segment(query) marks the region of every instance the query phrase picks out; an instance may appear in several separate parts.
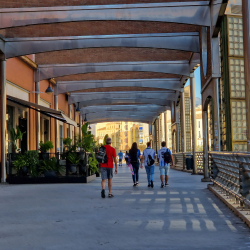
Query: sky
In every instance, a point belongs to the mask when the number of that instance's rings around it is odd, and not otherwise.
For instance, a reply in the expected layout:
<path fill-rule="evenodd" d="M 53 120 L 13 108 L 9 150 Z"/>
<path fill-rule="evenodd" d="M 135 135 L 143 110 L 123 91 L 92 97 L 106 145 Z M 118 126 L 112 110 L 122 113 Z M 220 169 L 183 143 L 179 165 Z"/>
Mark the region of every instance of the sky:
<path fill-rule="evenodd" d="M 201 84 L 200 71 L 200 67 L 199 67 L 195 70 L 194 75 L 195 73 L 195 96 L 201 99 Z M 185 86 L 191 85 L 190 84 L 190 80 L 188 80 Z"/>

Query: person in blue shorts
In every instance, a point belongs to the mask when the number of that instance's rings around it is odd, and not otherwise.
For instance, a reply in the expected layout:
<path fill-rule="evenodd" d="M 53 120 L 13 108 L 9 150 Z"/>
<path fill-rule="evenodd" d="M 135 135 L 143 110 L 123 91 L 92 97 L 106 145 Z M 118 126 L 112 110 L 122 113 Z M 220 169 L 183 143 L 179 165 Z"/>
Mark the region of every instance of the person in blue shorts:
<path fill-rule="evenodd" d="M 118 154 L 119 160 L 119 166 L 122 166 L 123 154 L 121 150 Z"/>
<path fill-rule="evenodd" d="M 160 174 L 161 184 L 161 188 L 165 187 L 164 186 L 164 176 L 165 178 L 165 186 L 166 186 L 170 185 L 168 184 L 169 174 L 170 164 L 173 164 L 173 157 L 171 151 L 166 147 L 166 143 L 164 140 L 161 144 L 162 147 L 158 152 L 157 156 L 159 164 Z M 167 152 L 168 150 L 171 156 L 171 163 L 166 163 L 164 159 L 164 153 Z"/>

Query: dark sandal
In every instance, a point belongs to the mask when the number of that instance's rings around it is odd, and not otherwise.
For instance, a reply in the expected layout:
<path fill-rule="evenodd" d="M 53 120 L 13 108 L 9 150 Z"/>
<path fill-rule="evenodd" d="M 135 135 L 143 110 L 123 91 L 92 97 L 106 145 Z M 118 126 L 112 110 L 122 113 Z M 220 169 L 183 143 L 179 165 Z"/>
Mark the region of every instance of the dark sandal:
<path fill-rule="evenodd" d="M 114 196 L 111 194 L 108 195 L 109 198 L 113 198 Z"/>
<path fill-rule="evenodd" d="M 105 192 L 104 188 L 101 192 L 101 197 L 104 198 L 105 198 Z"/>

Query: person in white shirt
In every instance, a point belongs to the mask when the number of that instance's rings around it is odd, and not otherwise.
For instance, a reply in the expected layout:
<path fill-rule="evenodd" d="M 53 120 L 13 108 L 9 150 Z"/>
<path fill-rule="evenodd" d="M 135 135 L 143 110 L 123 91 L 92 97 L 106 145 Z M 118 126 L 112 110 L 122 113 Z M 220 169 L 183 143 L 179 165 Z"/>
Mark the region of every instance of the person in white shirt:
<path fill-rule="evenodd" d="M 168 184 L 169 174 L 170 164 L 173 165 L 173 157 L 171 151 L 166 147 L 166 143 L 164 140 L 161 144 L 162 147 L 158 152 L 157 156 L 159 164 L 160 174 L 161 184 L 161 188 L 165 187 L 164 186 L 164 176 L 165 178 L 165 186 L 166 186 L 170 185 Z M 171 163 L 166 163 L 164 159 L 164 153 L 168 151 L 170 153 L 171 159 Z"/>
<path fill-rule="evenodd" d="M 155 170 L 154 160 L 156 157 L 155 152 L 151 147 L 151 142 L 147 142 L 147 148 L 143 151 L 143 155 L 141 159 L 141 168 L 143 168 L 143 162 L 145 162 L 145 167 L 147 175 L 148 183 L 148 187 L 154 188 L 154 168 Z M 153 160 L 153 164 L 152 165 L 148 165 L 148 158 Z M 149 157 L 150 156 L 152 157 Z"/>

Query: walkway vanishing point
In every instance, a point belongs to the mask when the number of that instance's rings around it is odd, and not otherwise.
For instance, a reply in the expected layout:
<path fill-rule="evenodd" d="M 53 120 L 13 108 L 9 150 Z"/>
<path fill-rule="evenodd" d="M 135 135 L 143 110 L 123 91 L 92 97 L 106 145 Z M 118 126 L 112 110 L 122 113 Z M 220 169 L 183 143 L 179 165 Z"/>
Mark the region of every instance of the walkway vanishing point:
<path fill-rule="evenodd" d="M 100 194 L 100 177 L 90 184 L 22 185 L 0 185 L 0 209 L 1 213 L 0 222 L 0 250 L 70 250 L 100 250 L 124 250 L 143 250 L 147 249 L 158 250 L 176 250 L 203 249 L 224 250 L 250 249 L 250 235 L 249 228 L 237 217 L 217 198 L 207 189 L 207 184 L 200 181 L 201 176 L 191 176 L 187 173 L 171 170 L 170 175 L 170 186 L 164 189 L 160 188 L 158 168 L 156 166 L 155 185 L 154 189 L 147 187 L 145 170 L 140 170 L 140 186 L 136 188 L 132 187 L 131 175 L 129 169 L 123 165 L 118 174 L 114 179 L 113 199 L 101 199 Z"/>

